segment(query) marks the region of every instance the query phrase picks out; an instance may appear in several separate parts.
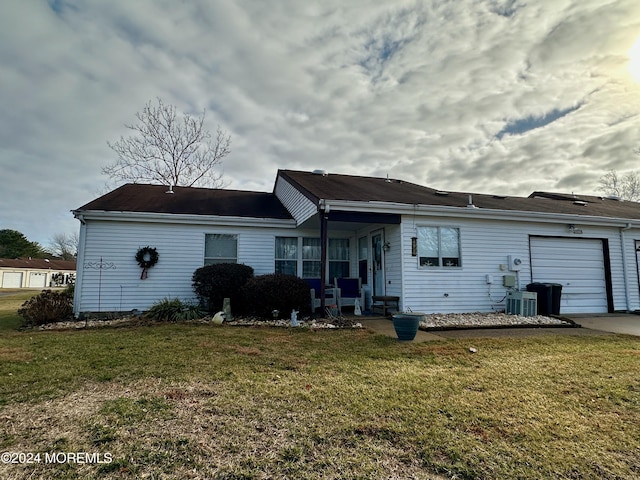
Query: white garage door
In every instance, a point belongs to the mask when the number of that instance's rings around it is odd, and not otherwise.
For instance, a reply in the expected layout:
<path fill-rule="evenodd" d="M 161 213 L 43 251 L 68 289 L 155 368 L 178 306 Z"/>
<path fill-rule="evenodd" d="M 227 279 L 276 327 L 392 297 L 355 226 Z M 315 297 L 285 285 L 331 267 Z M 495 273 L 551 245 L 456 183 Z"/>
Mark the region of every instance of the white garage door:
<path fill-rule="evenodd" d="M 604 258 L 602 241 L 597 239 L 583 239 L 549 238 L 531 237 L 531 258 L 532 278 L 534 282 L 555 283 L 563 284 L 562 291 L 560 313 L 606 313 L 608 310 Z"/>
<path fill-rule="evenodd" d="M 2 288 L 21 288 L 22 284 L 22 272 L 4 272 L 2 279 Z"/>
<path fill-rule="evenodd" d="M 46 273 L 30 272 L 29 277 L 29 287 L 34 288 L 44 288 L 46 285 Z"/>

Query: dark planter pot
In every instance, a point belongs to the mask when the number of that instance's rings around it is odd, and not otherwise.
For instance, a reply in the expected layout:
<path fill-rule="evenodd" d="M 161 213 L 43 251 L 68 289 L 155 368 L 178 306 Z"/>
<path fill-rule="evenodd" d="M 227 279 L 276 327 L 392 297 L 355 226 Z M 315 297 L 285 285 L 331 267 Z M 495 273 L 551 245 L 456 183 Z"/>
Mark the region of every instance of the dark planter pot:
<path fill-rule="evenodd" d="M 404 341 L 412 341 L 416 336 L 419 326 L 420 321 L 423 319 L 423 314 L 411 313 L 399 313 L 393 315 L 393 322 L 395 330 L 399 340 Z"/>

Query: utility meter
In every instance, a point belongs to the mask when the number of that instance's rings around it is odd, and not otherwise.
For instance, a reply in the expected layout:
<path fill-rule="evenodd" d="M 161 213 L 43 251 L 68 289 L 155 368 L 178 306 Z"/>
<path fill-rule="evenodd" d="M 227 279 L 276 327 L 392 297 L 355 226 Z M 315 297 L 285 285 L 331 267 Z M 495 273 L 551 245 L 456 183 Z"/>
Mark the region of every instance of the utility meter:
<path fill-rule="evenodd" d="M 509 270 L 513 271 L 517 271 L 521 270 L 522 266 L 522 259 L 516 256 L 512 256 L 507 257 L 509 258 Z"/>

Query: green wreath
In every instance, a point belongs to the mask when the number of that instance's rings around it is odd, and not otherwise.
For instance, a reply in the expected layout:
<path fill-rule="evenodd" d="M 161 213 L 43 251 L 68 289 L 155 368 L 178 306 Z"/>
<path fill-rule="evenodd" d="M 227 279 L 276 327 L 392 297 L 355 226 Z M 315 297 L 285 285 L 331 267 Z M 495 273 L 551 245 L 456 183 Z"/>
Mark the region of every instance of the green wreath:
<path fill-rule="evenodd" d="M 159 256 L 156 248 L 153 248 L 148 246 L 139 249 L 135 256 L 135 258 L 139 266 L 143 269 L 140 278 L 143 279 L 147 278 L 148 274 L 148 269 L 154 266 L 158 262 Z"/>

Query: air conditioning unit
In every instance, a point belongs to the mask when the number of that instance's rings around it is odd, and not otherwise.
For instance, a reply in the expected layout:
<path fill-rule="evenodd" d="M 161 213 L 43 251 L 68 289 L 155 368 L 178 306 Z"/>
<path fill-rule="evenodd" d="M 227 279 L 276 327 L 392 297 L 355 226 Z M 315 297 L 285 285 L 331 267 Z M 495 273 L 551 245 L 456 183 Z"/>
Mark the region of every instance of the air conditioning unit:
<path fill-rule="evenodd" d="M 523 316 L 533 316 L 537 315 L 537 292 L 508 291 L 506 298 L 506 313 Z"/>

